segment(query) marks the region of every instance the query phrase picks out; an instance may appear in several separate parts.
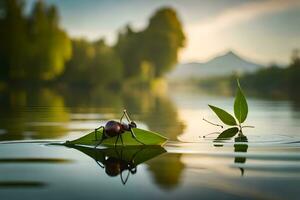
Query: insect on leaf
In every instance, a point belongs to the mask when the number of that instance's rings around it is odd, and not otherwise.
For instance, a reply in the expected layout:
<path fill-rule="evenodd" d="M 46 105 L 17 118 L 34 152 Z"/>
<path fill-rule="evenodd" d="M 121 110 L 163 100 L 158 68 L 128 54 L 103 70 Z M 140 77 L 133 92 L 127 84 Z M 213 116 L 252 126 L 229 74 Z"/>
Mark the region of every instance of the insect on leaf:
<path fill-rule="evenodd" d="M 235 118 L 230 114 L 224 110 L 220 108 L 210 105 L 208 105 L 215 113 L 224 124 L 233 126 L 236 125 L 237 125 Z"/>
<path fill-rule="evenodd" d="M 218 136 L 216 140 L 229 139 L 236 135 L 239 131 L 240 130 L 236 127 L 232 127 L 234 128 L 229 128 L 225 130 Z"/>
<path fill-rule="evenodd" d="M 165 137 L 157 133 L 150 131 L 142 129 L 137 128 L 133 128 L 133 130 L 137 138 L 141 141 L 146 145 L 150 145 L 153 146 L 157 145 L 162 146 L 168 140 Z M 81 145 L 94 146 L 99 142 L 101 138 L 103 133 L 103 129 L 101 129 L 96 132 L 98 140 L 96 142 L 95 137 L 95 132 L 93 131 L 75 140 L 69 141 L 68 140 L 67 144 L 72 145 Z M 122 136 L 124 144 L 124 146 L 137 146 L 142 145 L 134 139 L 132 137 L 130 132 L 126 131 Z M 105 139 L 102 143 L 102 145 L 107 146 L 114 146 L 117 136 L 116 136 L 109 138 Z M 120 143 L 120 139 L 116 146 L 123 146 L 121 142 Z"/>
<path fill-rule="evenodd" d="M 237 79 L 238 86 L 236 95 L 234 105 L 234 112 L 235 116 L 240 123 L 242 123 L 246 120 L 248 112 L 248 105 L 245 97 L 241 88 L 238 80 Z"/>

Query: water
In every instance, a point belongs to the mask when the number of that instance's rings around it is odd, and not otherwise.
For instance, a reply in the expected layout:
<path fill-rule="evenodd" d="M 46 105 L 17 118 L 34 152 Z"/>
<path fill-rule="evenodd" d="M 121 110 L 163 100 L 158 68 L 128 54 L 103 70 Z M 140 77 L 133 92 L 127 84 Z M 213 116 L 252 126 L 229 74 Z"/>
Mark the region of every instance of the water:
<path fill-rule="evenodd" d="M 245 137 L 222 141 L 215 141 L 216 135 L 203 136 L 210 133 L 223 130 L 204 122 L 203 118 L 218 123 L 220 122 L 209 109 L 207 103 L 222 107 L 232 113 L 233 97 L 210 96 L 194 91 L 169 91 L 164 94 L 144 91 L 131 91 L 120 93 L 96 90 L 90 92 L 82 91 L 65 91 L 50 89 L 40 89 L 31 91 L 19 89 L 12 89 L 0 94 L 0 141 L 0 189 L 1 199 L 52 199 L 115 198 L 151 199 L 155 198 L 172 199 L 200 199 L 299 199 L 298 188 L 300 181 L 300 133 L 300 106 L 296 101 L 249 98 L 249 116 L 245 124 L 256 126 L 244 130 Z M 75 149 L 49 144 L 76 138 L 89 132 L 109 119 L 118 119 L 125 107 L 140 127 L 159 132 L 170 138 L 164 149 L 106 149 L 93 150 L 82 148 Z"/>

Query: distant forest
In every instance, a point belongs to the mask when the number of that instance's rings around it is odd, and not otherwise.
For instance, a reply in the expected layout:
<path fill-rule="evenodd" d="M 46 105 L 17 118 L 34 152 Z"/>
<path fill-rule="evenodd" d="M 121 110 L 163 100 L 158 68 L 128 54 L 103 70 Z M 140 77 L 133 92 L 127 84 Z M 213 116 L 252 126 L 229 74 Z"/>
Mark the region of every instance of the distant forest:
<path fill-rule="evenodd" d="M 220 77 L 210 78 L 205 80 L 201 80 L 197 81 L 197 85 L 207 90 L 221 92 L 227 92 L 232 94 L 236 87 L 236 79 L 239 78 L 243 87 L 248 94 L 258 96 L 277 98 L 290 98 L 296 100 L 300 100 L 300 83 L 300 59 L 298 50 L 294 50 L 292 54 L 291 61 L 287 66 L 281 67 L 274 65 L 261 69 L 253 73 L 249 73 L 238 76 L 236 75 Z"/>
<path fill-rule="evenodd" d="M 97 41 L 91 42 L 83 38 L 79 39 L 70 38 L 67 33 L 59 24 L 59 14 L 57 8 L 53 5 L 47 5 L 42 1 L 36 1 L 29 14 L 24 13 L 24 5 L 26 1 L 18 0 L 0 0 L 0 82 L 7 84 L 25 84 L 63 83 L 68 85 L 83 86 L 93 86 L 97 85 L 108 86 L 117 86 L 126 80 L 132 80 L 139 83 L 148 83 L 157 78 L 161 77 L 172 68 L 177 61 L 178 50 L 184 46 L 185 42 L 185 36 L 180 22 L 175 11 L 170 8 L 162 8 L 156 11 L 150 19 L 147 27 L 143 30 L 139 31 L 134 31 L 128 24 L 123 30 L 118 33 L 118 37 L 115 45 L 111 46 L 107 45 L 104 39 L 99 38 Z"/>

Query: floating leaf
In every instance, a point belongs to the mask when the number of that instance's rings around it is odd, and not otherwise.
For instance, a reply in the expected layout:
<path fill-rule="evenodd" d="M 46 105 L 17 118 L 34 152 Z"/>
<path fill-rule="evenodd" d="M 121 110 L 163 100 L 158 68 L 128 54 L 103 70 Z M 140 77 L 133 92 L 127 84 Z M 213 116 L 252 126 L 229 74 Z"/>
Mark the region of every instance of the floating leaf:
<path fill-rule="evenodd" d="M 237 125 L 236 121 L 233 116 L 224 110 L 220 108 L 210 105 L 208 105 L 216 114 L 219 118 L 224 124 L 230 125 L 232 126 Z"/>
<path fill-rule="evenodd" d="M 240 123 L 242 123 L 246 120 L 248 112 L 248 107 L 246 99 L 244 95 L 240 86 L 239 81 L 237 81 L 238 85 L 237 91 L 234 104 L 234 113 L 237 119 Z"/>
<path fill-rule="evenodd" d="M 229 128 L 224 131 L 218 136 L 216 140 L 229 139 L 236 135 L 239 131 L 240 130 L 236 127 L 232 127 L 234 128 Z"/>
<path fill-rule="evenodd" d="M 122 147 L 118 147 L 114 148 L 114 147 L 109 148 L 101 149 L 90 148 L 82 146 L 75 146 L 72 148 L 74 148 L 82 152 L 99 162 L 104 163 L 104 160 L 108 158 L 114 158 L 118 160 L 126 161 L 127 162 L 134 161 L 134 164 L 137 165 L 149 160 L 157 156 L 166 152 L 166 151 L 163 147 L 159 146 L 142 146 Z"/>
<path fill-rule="evenodd" d="M 146 145 L 163 145 L 167 140 L 167 138 L 160 135 L 160 134 L 153 132 L 137 128 L 133 128 L 133 130 L 138 140 L 142 142 Z M 95 140 L 95 135 L 94 131 L 78 139 L 72 141 L 68 141 L 67 140 L 66 145 L 85 145 L 94 146 L 98 144 L 101 138 L 103 133 L 103 129 L 101 129 L 97 131 L 97 140 Z M 132 137 L 130 132 L 126 131 L 126 132 L 122 134 L 123 142 L 124 146 L 137 146 L 142 145 L 133 138 Z M 114 146 L 117 136 L 116 136 L 104 140 L 101 145 L 108 146 Z M 121 140 L 119 138 L 117 145 L 118 146 L 122 146 Z"/>

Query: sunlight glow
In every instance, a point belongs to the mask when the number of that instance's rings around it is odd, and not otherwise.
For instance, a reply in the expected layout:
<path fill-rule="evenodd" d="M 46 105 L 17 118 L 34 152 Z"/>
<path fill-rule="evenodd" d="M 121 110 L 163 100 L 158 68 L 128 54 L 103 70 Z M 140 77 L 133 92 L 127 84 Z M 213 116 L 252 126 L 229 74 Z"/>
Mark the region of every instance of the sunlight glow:
<path fill-rule="evenodd" d="M 232 46 L 225 46 L 227 38 L 226 39 L 226 34 L 230 34 L 232 27 L 238 24 L 252 20 L 264 15 L 283 11 L 291 8 L 300 6 L 300 1 L 294 0 L 271 0 L 269 1 L 261 1 L 248 3 L 225 10 L 218 15 L 213 17 L 206 20 L 195 23 L 186 24 L 185 28 L 188 40 L 187 43 L 187 47 L 181 52 L 180 57 L 181 61 L 207 60 L 219 53 L 226 50 L 234 45 L 234 43 L 231 43 Z M 255 57 L 255 55 L 248 55 L 251 57 Z M 243 52 L 243 49 L 239 50 Z"/>

